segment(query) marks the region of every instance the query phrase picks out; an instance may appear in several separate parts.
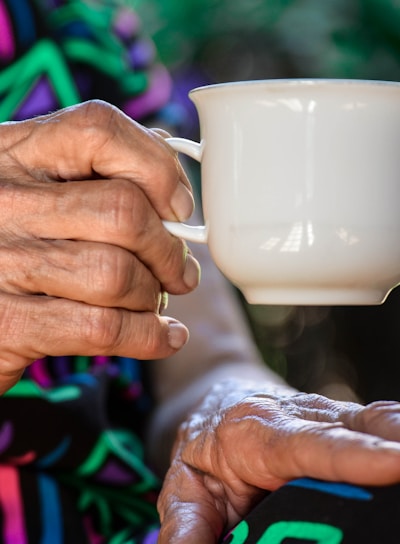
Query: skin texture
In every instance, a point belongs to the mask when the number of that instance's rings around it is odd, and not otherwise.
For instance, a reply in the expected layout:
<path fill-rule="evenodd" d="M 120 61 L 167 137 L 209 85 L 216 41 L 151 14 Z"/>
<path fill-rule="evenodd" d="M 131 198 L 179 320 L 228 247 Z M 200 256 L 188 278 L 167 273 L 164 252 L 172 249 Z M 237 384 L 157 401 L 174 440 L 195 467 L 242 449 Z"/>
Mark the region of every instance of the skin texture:
<path fill-rule="evenodd" d="M 170 235 L 162 225 L 161 219 L 175 220 L 185 218 L 193 212 L 193 200 L 190 185 L 175 154 L 158 133 L 138 125 L 117 109 L 103 102 L 93 101 L 27 121 L 0 125 L 0 270 L 0 328 L 2 335 L 0 350 L 0 393 L 4 392 L 18 380 L 25 367 L 35 359 L 47 355 L 122 355 L 146 359 L 171 355 L 183 346 L 189 337 L 186 327 L 175 319 L 159 316 L 167 300 L 166 293 L 184 294 L 196 287 L 199 280 L 199 266 L 183 241 Z"/>
<path fill-rule="evenodd" d="M 334 401 L 321 396 L 301 393 L 291 388 L 269 370 L 258 355 L 232 292 L 212 264 L 205 248 L 197 248 L 196 254 L 202 266 L 202 282 L 198 289 L 184 297 L 171 297 L 169 308 L 177 317 L 187 316 L 186 322 L 192 332 L 189 343 L 173 357 L 154 363 L 152 369 L 159 406 L 155 411 L 149 437 L 150 447 L 161 471 L 167 471 L 158 504 L 162 525 L 158 544 L 216 544 L 223 534 L 245 516 L 264 495 L 266 490 L 274 490 L 293 478 L 305 476 L 364 485 L 384 485 L 400 482 L 400 404 L 396 402 L 377 402 L 364 407 L 360 404 Z M 172 453 L 168 458 L 168 449 L 161 445 L 170 440 Z"/>
<path fill-rule="evenodd" d="M 158 505 L 162 523 L 159 544 L 216 544 L 222 534 L 246 515 L 267 490 L 274 490 L 292 478 L 306 476 L 364 484 L 384 485 L 400 481 L 400 404 L 381 401 L 365 407 L 352 403 L 343 403 L 294 391 L 268 369 L 257 352 L 234 295 L 212 263 L 205 247 L 196 250 L 205 272 L 199 289 L 199 265 L 183 241 L 168 234 L 160 219 L 183 220 L 193 211 L 193 200 L 189 184 L 175 154 L 164 141 L 164 133 L 139 126 L 110 105 L 94 101 L 25 122 L 0 125 L 0 271 L 0 329 L 3 333 L 0 348 L 0 394 L 12 386 L 32 360 L 45 355 L 121 355 L 155 360 L 150 365 L 157 404 L 148 432 L 149 452 L 162 473 L 167 472 Z M 166 305 L 166 293 L 171 293 L 171 318 L 159 315 Z M 184 321 L 193 334 L 190 343 Z"/>
<path fill-rule="evenodd" d="M 159 500 L 159 508 L 163 524 L 159 543 L 170 542 L 216 543 L 224 530 L 231 528 L 250 511 L 265 490 L 274 490 L 291 479 L 304 476 L 362 484 L 380 485 L 398 482 L 400 477 L 400 458 L 399 429 L 400 409 L 397 403 L 378 403 L 364 408 L 335 402 L 315 395 L 301 394 L 289 397 L 277 390 L 268 394 L 271 385 L 249 384 L 247 392 L 240 393 L 244 383 L 227 383 L 216 386 L 205 402 L 180 429 L 175 447 L 171 468 L 167 474 L 163 490 Z M 232 398 L 227 402 L 227 393 L 232 390 Z"/>

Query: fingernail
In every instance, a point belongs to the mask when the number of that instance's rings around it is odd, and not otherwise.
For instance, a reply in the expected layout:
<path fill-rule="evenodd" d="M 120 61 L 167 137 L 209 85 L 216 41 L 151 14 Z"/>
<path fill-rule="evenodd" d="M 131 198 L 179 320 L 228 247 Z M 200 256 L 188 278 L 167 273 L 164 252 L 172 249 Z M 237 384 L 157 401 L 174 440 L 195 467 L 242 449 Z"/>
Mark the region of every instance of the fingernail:
<path fill-rule="evenodd" d="M 171 206 L 176 216 L 179 221 L 184 221 L 188 219 L 192 214 L 194 209 L 194 201 L 192 193 L 190 191 L 183 183 L 179 182 L 171 200 Z"/>
<path fill-rule="evenodd" d="M 189 332 L 187 328 L 183 324 L 179 322 L 174 320 L 169 320 L 169 326 L 168 341 L 171 348 L 177 350 L 183 347 L 187 342 L 189 338 Z"/>
<path fill-rule="evenodd" d="M 201 275 L 201 269 L 199 264 L 197 260 L 191 255 L 187 252 L 185 267 L 184 271 L 183 278 L 185 285 L 191 289 L 193 289 L 197 287 L 200 281 Z"/>

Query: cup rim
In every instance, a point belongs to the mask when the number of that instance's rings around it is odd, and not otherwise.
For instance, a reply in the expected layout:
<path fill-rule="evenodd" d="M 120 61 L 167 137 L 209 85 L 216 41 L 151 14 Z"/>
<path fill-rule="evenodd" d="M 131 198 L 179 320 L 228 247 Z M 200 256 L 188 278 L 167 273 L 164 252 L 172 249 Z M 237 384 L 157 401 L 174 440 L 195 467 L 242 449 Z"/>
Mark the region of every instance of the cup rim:
<path fill-rule="evenodd" d="M 338 86 L 366 87 L 370 88 L 374 87 L 387 88 L 400 88 L 400 81 L 345 78 L 278 78 L 274 79 L 263 79 L 239 81 L 233 81 L 199 86 L 189 91 L 189 97 L 200 92 L 202 93 L 210 91 L 222 91 L 228 88 L 242 89 L 259 86 L 276 87 L 280 86 L 291 87 L 311 87 Z"/>

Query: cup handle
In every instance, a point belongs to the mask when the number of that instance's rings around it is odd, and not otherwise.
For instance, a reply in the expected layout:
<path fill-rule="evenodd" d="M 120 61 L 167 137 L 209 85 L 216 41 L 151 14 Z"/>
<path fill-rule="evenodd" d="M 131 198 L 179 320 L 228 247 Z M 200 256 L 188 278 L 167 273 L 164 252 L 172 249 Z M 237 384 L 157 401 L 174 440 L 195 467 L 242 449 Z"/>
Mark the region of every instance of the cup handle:
<path fill-rule="evenodd" d="M 171 221 L 163 221 L 165 228 L 172 234 L 191 242 L 202 243 L 207 243 L 207 231 L 206 226 L 202 225 L 198 226 L 193 226 L 183 223 Z M 165 140 L 175 151 L 181 152 L 198 161 L 201 162 L 203 148 L 202 144 L 183 138 L 178 138 L 172 137 Z"/>

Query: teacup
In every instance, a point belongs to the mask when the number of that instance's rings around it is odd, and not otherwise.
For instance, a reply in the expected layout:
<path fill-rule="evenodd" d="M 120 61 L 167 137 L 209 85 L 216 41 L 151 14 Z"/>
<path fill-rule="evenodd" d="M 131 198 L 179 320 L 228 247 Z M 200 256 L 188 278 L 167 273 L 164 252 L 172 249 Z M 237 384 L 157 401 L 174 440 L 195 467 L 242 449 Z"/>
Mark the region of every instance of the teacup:
<path fill-rule="evenodd" d="M 369 305 L 382 303 L 390 292 L 400 281 L 400 84 L 393 82 L 346 80 L 312 80 L 302 79 L 240 82 L 207 86 L 191 90 L 190 96 L 199 114 L 201 143 L 179 138 L 168 139 L 173 148 L 201 162 L 202 202 L 205 225 L 194 227 L 178 223 L 164 223 L 172 233 L 188 240 L 207 243 L 214 261 L 226 277 L 241 290 L 249 303 L 291 305 Z"/>

